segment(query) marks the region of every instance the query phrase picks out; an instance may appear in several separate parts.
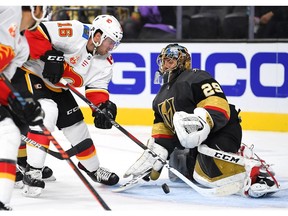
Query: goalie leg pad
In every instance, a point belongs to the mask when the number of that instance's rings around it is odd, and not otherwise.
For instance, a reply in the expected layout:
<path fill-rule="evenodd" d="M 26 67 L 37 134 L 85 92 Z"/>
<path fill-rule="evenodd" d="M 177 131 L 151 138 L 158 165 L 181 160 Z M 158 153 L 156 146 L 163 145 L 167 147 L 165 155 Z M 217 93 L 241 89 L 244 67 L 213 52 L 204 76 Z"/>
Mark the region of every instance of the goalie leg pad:
<path fill-rule="evenodd" d="M 175 149 L 170 156 L 169 161 L 169 166 L 174 168 L 178 170 L 179 172 L 185 176 L 189 176 L 187 168 L 187 158 L 189 153 L 189 149 Z M 181 181 L 175 174 L 170 171 L 169 170 L 168 175 L 170 180 L 174 182 Z M 193 169 L 194 171 L 194 166 Z"/>
<path fill-rule="evenodd" d="M 225 167 L 226 170 L 228 166 L 235 166 L 242 167 L 243 171 L 241 177 L 241 179 L 237 178 L 237 179 L 232 176 L 228 178 L 234 181 L 235 180 L 243 182 L 243 188 L 238 193 L 243 196 L 248 197 L 258 198 L 266 196 L 267 194 L 271 194 L 271 190 L 279 188 L 279 184 L 275 177 L 275 173 L 272 169 L 270 165 L 256 155 L 253 151 L 253 145 L 249 147 L 242 143 L 238 153 L 237 154 L 233 153 L 225 152 L 218 150 L 212 149 L 207 146 L 203 144 L 198 147 L 198 151 L 203 154 L 211 157 L 214 159 L 215 163 L 220 162 L 228 164 L 220 167 Z M 195 169 L 194 176 L 199 175 L 195 177 L 201 180 L 201 176 L 203 176 L 199 171 L 197 174 L 197 170 L 202 167 L 198 165 L 198 169 Z M 225 174 L 225 172 L 222 173 Z"/>
<path fill-rule="evenodd" d="M 150 138 L 147 146 L 149 149 L 146 149 L 144 152 L 136 162 L 125 172 L 124 177 L 125 178 L 131 176 L 129 175 L 138 176 L 142 174 L 148 170 L 152 168 L 154 171 L 158 171 L 159 175 L 163 165 L 162 162 L 157 159 L 157 157 L 153 157 L 153 156 L 149 150 L 150 149 L 155 153 L 164 160 L 166 160 L 168 156 L 168 152 L 165 148 L 154 142 L 154 138 Z M 153 178 L 154 180 L 158 178 L 160 176 L 156 174 L 155 174 Z"/>
<path fill-rule="evenodd" d="M 236 164 L 221 160 L 217 158 L 212 158 L 202 154 L 203 153 L 199 153 L 197 157 L 195 168 L 193 175 L 194 179 L 201 184 L 206 186 L 209 187 L 221 187 L 221 186 L 235 182 L 244 182 L 244 180 L 246 176 L 246 174 L 244 166 Z"/>

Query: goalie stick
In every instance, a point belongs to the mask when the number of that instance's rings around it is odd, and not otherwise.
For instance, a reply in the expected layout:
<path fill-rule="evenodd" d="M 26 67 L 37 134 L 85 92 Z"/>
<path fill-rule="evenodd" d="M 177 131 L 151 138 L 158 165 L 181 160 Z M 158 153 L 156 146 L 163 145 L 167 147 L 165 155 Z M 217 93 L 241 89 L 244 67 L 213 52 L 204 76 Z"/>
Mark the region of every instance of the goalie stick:
<path fill-rule="evenodd" d="M 111 210 L 109 207 L 102 198 L 83 175 L 77 167 L 70 158 L 68 154 L 65 152 L 61 146 L 56 140 L 51 133 L 46 127 L 44 124 L 39 125 L 43 132 L 47 137 L 55 146 L 57 148 L 63 159 L 67 161 L 70 166 L 75 172 L 82 181 L 87 188 L 92 194 L 94 197 L 100 204 L 105 210 Z M 24 107 L 26 103 L 25 99 L 24 99 L 18 91 L 14 88 L 10 82 L 3 73 L 0 73 L 0 76 L 20 103 Z"/>
<path fill-rule="evenodd" d="M 227 162 L 232 163 L 239 165 L 245 166 L 244 161 L 244 157 L 240 155 L 238 155 L 234 153 L 230 153 L 219 150 L 214 149 L 210 148 L 206 145 L 204 144 L 202 144 L 198 146 L 198 152 L 199 152 L 205 155 L 222 160 Z"/>
<path fill-rule="evenodd" d="M 168 163 L 160 157 L 153 151 L 150 149 L 139 140 L 120 125 L 115 121 L 112 119 L 98 107 L 95 105 L 83 95 L 74 87 L 65 80 L 66 79 L 61 78 L 60 83 L 61 83 L 69 89 L 80 98 L 89 105 L 91 109 L 95 111 L 104 115 L 106 119 L 110 121 L 110 123 L 131 139 L 133 141 L 144 150 L 148 150 L 151 155 L 159 160 L 163 165 L 165 167 L 170 171 L 173 173 L 192 188 L 200 194 L 204 196 L 225 196 L 237 193 L 240 189 L 242 186 L 237 182 L 219 187 L 213 188 L 204 188 L 199 186 L 192 182 L 182 174 L 178 171 L 172 167 L 170 167 Z"/>
<path fill-rule="evenodd" d="M 140 183 L 144 181 L 143 178 L 148 175 L 150 174 L 151 170 L 150 168 L 149 170 L 138 176 L 134 177 L 130 180 L 127 182 L 121 185 L 117 188 L 111 191 L 116 192 L 123 192 L 130 189 L 135 187 L 139 185 L 139 183 Z"/>

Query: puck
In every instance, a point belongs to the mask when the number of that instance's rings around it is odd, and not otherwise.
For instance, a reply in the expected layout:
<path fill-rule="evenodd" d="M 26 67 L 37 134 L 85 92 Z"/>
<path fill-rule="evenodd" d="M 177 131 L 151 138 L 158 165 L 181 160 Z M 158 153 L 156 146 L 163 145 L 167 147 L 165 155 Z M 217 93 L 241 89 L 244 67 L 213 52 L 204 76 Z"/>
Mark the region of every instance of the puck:
<path fill-rule="evenodd" d="M 162 183 L 162 188 L 165 193 L 168 194 L 170 191 L 169 187 L 165 182 L 163 185 Z"/>

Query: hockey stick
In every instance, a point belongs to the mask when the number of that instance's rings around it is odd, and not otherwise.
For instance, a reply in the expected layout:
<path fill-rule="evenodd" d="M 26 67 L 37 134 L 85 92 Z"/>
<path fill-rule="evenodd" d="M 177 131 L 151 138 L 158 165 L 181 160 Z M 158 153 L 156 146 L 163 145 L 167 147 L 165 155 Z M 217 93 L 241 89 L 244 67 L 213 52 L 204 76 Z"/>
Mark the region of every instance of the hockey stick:
<path fill-rule="evenodd" d="M 21 140 L 28 143 L 41 150 L 47 153 L 60 160 L 63 160 L 63 158 L 59 152 L 56 152 L 44 147 L 45 146 L 43 146 L 35 141 L 29 138 L 22 134 L 21 135 Z"/>
<path fill-rule="evenodd" d="M 198 146 L 198 152 L 199 152 L 205 155 L 225 161 L 231 163 L 243 166 L 245 166 L 244 159 L 244 157 L 240 155 L 238 155 L 234 153 L 225 152 L 223 151 L 210 148 L 206 145 L 204 144 L 202 144 Z"/>
<path fill-rule="evenodd" d="M 77 167 L 70 158 L 68 154 L 67 154 L 56 140 L 48 129 L 43 124 L 38 125 L 40 126 L 43 132 L 48 138 L 55 146 L 57 148 L 61 155 L 63 159 L 67 161 L 70 166 L 75 172 L 95 198 L 101 205 L 105 210 L 111 210 L 105 202 L 101 197 L 91 185 L 88 181 L 83 175 Z"/>
<path fill-rule="evenodd" d="M 55 151 L 51 150 L 50 149 L 43 146 L 34 140 L 22 134 L 21 135 L 21 140 L 32 145 L 37 148 L 43 151 L 60 160 L 64 160 L 60 153 Z M 86 139 L 75 146 L 74 146 L 69 149 L 65 151 L 68 154 L 69 158 L 70 158 L 81 152 L 86 150 L 88 146 L 89 147 L 90 147 L 89 142 L 90 139 Z M 77 146 L 83 146 L 82 149 L 77 150 Z"/>
<path fill-rule="evenodd" d="M 82 181 L 89 191 L 91 192 L 94 197 L 101 205 L 105 210 L 111 210 L 109 207 L 97 192 L 91 185 L 89 182 L 83 175 L 77 167 L 69 157 L 69 156 L 63 149 L 53 136 L 49 130 L 43 125 L 45 124 L 41 124 L 39 125 L 43 132 L 52 143 L 53 143 L 60 153 L 63 159 L 67 161 L 70 166 L 75 172 Z M 0 76 L 4 81 L 14 95 L 24 108 L 25 104 L 26 106 L 26 102 L 25 100 L 15 88 L 14 88 L 10 82 L 3 73 L 0 73 Z"/>
<path fill-rule="evenodd" d="M 64 79 L 63 78 L 60 80 L 60 84 L 61 83 L 69 89 L 90 106 L 91 109 L 95 111 L 104 115 L 111 123 L 114 126 L 127 136 L 139 146 L 144 150 L 148 150 L 151 155 L 159 160 L 163 165 L 165 167 L 170 171 L 173 173 L 192 188 L 200 194 L 206 196 L 225 196 L 237 193 L 240 189 L 241 186 L 237 183 L 230 184 L 215 188 L 204 188 L 199 186 L 192 182 L 182 174 L 178 171 L 172 167 L 170 167 L 166 160 L 163 159 L 153 151 L 150 149 L 139 140 L 120 125 L 115 121 L 112 119 L 83 95 Z"/>

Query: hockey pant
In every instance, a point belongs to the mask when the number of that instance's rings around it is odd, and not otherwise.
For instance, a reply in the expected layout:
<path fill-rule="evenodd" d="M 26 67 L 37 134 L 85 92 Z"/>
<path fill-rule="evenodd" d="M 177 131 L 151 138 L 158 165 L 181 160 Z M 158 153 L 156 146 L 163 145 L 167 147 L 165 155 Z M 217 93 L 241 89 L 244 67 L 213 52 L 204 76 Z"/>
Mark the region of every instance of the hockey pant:
<path fill-rule="evenodd" d="M 47 88 L 43 80 L 31 73 L 26 73 L 23 69 L 19 68 L 12 80 L 14 85 L 18 85 L 20 89 L 25 89 L 30 92 L 32 87 L 33 96 L 38 99 L 45 113 L 44 124 L 52 133 L 54 131 L 56 126 L 61 130 L 72 146 L 75 146 L 84 140 L 91 138 L 87 126 L 83 121 L 84 117 L 72 93 L 68 90 L 61 90 L 55 91 Z M 95 171 L 99 166 L 99 162 L 93 142 L 90 147 L 84 151 L 76 155 L 76 156 L 85 168 L 90 171 Z M 28 144 L 27 147 L 27 162 L 32 166 L 36 168 L 42 168 L 46 157 L 46 153 Z M 49 147 L 49 140 L 41 133 L 41 129 L 38 127 L 31 127 L 27 136 L 32 139 L 41 144 L 45 147 Z"/>

